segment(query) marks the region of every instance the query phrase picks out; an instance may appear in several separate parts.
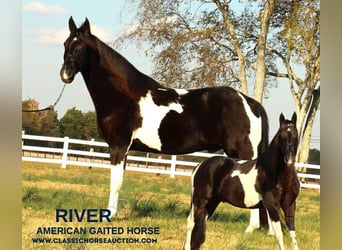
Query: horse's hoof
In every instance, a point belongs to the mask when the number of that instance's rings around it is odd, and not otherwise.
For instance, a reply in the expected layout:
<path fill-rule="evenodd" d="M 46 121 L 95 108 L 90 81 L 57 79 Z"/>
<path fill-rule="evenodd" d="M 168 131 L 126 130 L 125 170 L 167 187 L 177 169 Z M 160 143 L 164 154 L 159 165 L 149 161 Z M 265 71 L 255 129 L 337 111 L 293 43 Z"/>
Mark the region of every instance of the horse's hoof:
<path fill-rule="evenodd" d="M 113 207 L 109 207 L 106 209 L 110 211 L 110 217 L 115 217 L 117 214 L 117 209 Z"/>
<path fill-rule="evenodd" d="M 246 230 L 245 229 L 245 233 L 251 233 L 258 227 L 252 226 L 248 226 Z"/>
<path fill-rule="evenodd" d="M 273 236 L 275 235 L 273 231 L 274 230 L 269 230 L 268 233 L 268 235 Z"/>

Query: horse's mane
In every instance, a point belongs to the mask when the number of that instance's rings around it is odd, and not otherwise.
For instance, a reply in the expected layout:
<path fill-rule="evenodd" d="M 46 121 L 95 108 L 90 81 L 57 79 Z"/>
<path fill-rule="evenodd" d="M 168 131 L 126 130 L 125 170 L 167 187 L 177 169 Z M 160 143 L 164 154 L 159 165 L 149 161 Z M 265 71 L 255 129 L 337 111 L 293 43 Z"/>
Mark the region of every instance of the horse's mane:
<path fill-rule="evenodd" d="M 101 66 L 105 68 L 107 72 L 127 87 L 132 91 L 136 91 L 140 92 L 140 88 L 147 87 L 151 89 L 156 89 L 162 87 L 162 85 L 150 77 L 144 74 L 137 69 L 124 57 L 112 48 L 92 34 L 87 34 L 80 37 L 88 46 L 96 52 L 98 56 L 99 62 Z M 143 81 L 145 85 L 141 86 L 134 83 L 136 82 L 140 82 L 139 79 Z"/>

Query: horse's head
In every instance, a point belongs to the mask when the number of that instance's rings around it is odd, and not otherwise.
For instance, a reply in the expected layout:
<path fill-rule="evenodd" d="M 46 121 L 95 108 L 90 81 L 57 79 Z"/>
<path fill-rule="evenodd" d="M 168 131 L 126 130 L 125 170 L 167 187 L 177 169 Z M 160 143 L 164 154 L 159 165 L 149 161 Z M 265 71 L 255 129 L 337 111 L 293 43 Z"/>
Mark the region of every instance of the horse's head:
<path fill-rule="evenodd" d="M 297 150 L 298 144 L 298 132 L 296 126 L 297 116 L 295 112 L 294 112 L 292 116 L 291 120 L 285 120 L 284 116 L 282 113 L 279 118 L 280 127 L 278 131 L 278 141 L 280 148 L 281 151 L 284 156 L 284 161 L 287 166 L 292 166 L 295 162 L 295 158 Z"/>
<path fill-rule="evenodd" d="M 81 27 L 77 28 L 72 17 L 70 17 L 69 22 L 69 26 L 70 34 L 64 43 L 64 49 L 65 47 L 64 56 L 64 62 L 60 71 L 60 75 L 63 82 L 67 83 L 71 83 L 73 81 L 74 77 L 82 68 L 85 63 L 87 56 L 87 45 L 84 41 L 84 37 L 90 36 L 90 26 L 89 22 L 87 18 Z"/>

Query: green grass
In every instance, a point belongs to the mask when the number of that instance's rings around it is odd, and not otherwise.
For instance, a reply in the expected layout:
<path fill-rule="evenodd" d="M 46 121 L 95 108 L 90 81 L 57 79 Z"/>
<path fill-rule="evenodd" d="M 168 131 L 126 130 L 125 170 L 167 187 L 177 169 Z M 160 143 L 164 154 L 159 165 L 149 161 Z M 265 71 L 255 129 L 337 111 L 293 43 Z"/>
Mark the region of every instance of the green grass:
<path fill-rule="evenodd" d="M 22 168 L 22 249 L 181 249 L 186 235 L 186 220 L 189 210 L 191 186 L 189 177 L 177 177 L 173 179 L 166 175 L 146 174 L 126 172 L 123 186 L 121 190 L 118 215 L 109 222 L 55 222 L 55 208 L 74 209 L 97 208 L 106 208 L 109 194 L 109 170 L 103 169 L 68 166 L 65 170 L 56 165 L 24 162 Z M 244 249 L 278 249 L 275 239 L 264 231 L 257 231 L 251 234 L 245 234 L 244 231 L 248 225 L 249 211 L 233 207 L 227 204 L 220 204 L 212 217 L 207 223 L 206 238 L 204 249 Z M 124 227 L 159 227 L 160 234 L 146 235 L 133 235 L 137 238 L 149 237 L 157 239 L 157 244 L 52 244 L 32 243 L 32 238 L 37 236 L 36 232 L 39 227 Z M 310 190 L 302 190 L 297 201 L 296 222 L 297 239 L 300 249 L 320 250 L 320 195 L 318 191 Z M 122 235 L 100 235 L 100 237 L 129 237 L 126 232 Z M 285 231 L 285 247 L 290 249 L 290 242 Z M 75 235 L 46 235 L 48 237 L 74 237 Z M 78 237 L 95 237 L 88 232 L 86 235 L 76 235 Z"/>

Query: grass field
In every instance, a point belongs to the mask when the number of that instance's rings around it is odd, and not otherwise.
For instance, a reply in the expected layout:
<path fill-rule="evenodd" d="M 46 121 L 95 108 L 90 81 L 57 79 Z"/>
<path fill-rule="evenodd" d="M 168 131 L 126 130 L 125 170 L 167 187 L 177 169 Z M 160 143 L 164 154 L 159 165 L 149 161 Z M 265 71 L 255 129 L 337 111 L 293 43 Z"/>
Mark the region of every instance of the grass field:
<path fill-rule="evenodd" d="M 56 222 L 56 208 L 71 209 L 97 209 L 106 208 L 109 194 L 109 170 L 103 169 L 69 166 L 65 169 L 61 169 L 59 165 L 54 165 L 24 162 L 22 168 L 22 249 L 175 249 L 181 249 L 186 236 L 186 219 L 189 211 L 190 197 L 190 177 L 177 177 L 173 179 L 165 175 L 147 174 L 126 172 L 123 186 L 121 191 L 118 215 L 109 222 Z M 278 249 L 276 240 L 264 231 L 257 231 L 251 234 L 245 234 L 244 231 L 247 226 L 249 218 L 249 211 L 232 207 L 228 204 L 221 203 L 207 224 L 207 233 L 204 249 L 213 250 L 238 249 L 242 250 L 269 249 Z M 296 226 L 298 244 L 301 250 L 320 250 L 320 195 L 318 191 L 302 189 L 297 201 Z M 109 243 L 33 243 L 32 238 L 57 238 L 66 240 L 72 238 L 82 239 L 97 238 L 127 238 L 132 238 L 131 241 L 138 239 L 153 242 L 147 243 L 132 243 L 122 242 L 113 244 Z M 38 234 L 38 228 L 64 227 L 73 230 L 80 228 L 86 228 L 86 233 L 70 234 Z M 129 234 L 126 228 L 150 228 L 158 228 L 159 233 L 147 234 Z M 113 234 L 105 228 L 121 228 L 125 231 L 121 234 Z M 290 239 L 285 231 L 285 247 L 290 250 Z M 100 230 L 108 234 L 96 234 L 89 229 Z"/>

